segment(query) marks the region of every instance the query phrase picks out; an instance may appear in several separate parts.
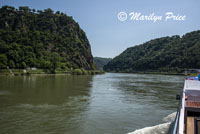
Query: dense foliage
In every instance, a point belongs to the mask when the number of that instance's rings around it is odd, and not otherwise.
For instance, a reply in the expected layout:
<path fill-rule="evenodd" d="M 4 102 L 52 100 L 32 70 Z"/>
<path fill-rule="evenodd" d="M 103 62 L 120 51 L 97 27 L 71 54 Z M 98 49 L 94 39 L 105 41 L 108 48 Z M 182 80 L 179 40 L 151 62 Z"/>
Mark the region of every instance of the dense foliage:
<path fill-rule="evenodd" d="M 65 14 L 58 11 L 55 13 L 50 9 L 45 9 L 44 11 L 32 9 L 30 9 L 27 7 L 19 7 L 19 9 L 15 9 L 14 7 L 7 6 L 3 6 L 0 10 L 0 69 L 8 68 L 14 68 L 21 69 L 34 67 L 38 68 L 55 70 L 57 68 L 72 68 L 74 69 L 83 68 L 87 70 L 91 70 L 95 69 L 93 58 L 91 52 L 90 45 L 85 33 L 73 19 Z"/>
<path fill-rule="evenodd" d="M 186 34 L 182 37 L 177 36 L 159 38 L 157 39 L 151 40 L 143 44 L 126 49 L 126 50 L 112 60 L 106 65 L 104 66 L 104 70 L 108 71 L 121 72 L 127 72 L 148 71 L 158 71 L 167 72 L 171 70 L 174 70 L 178 72 L 182 69 L 191 68 L 200 68 L 200 31 L 198 30 L 199 31 L 194 31 Z"/>
<path fill-rule="evenodd" d="M 94 62 L 96 66 L 97 69 L 99 70 L 103 70 L 103 66 L 107 64 L 111 59 L 112 58 L 106 58 L 98 57 L 94 57 Z"/>

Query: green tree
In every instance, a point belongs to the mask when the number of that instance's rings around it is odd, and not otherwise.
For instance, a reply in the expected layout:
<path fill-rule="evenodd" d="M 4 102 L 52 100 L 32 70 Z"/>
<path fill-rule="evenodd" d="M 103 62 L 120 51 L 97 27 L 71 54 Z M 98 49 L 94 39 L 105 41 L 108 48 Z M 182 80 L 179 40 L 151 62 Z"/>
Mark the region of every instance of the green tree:
<path fill-rule="evenodd" d="M 50 60 L 51 64 L 51 68 L 54 72 L 55 70 L 59 65 L 60 58 L 58 54 L 55 52 L 53 53 L 52 54 Z"/>
<path fill-rule="evenodd" d="M 27 13 L 31 11 L 32 10 L 28 8 L 30 7 L 24 6 L 20 6 L 19 8 L 19 12 L 20 11 Z"/>
<path fill-rule="evenodd" d="M 9 49 L 9 45 L 4 42 L 6 41 L 0 40 L 0 53 L 6 53 Z"/>
<path fill-rule="evenodd" d="M 25 69 L 27 66 L 25 62 L 22 62 L 20 65 L 21 70 L 22 69 Z"/>
<path fill-rule="evenodd" d="M 48 14 L 53 15 L 54 11 L 52 9 L 48 8 L 49 9 L 45 9 L 44 12 L 44 13 Z"/>
<path fill-rule="evenodd" d="M 4 54 L 0 54 L 0 69 L 6 69 L 7 67 L 7 61 L 8 61 L 6 56 Z"/>
<path fill-rule="evenodd" d="M 9 68 L 14 69 L 15 68 L 15 64 L 13 60 L 9 60 L 8 64 Z"/>
<path fill-rule="evenodd" d="M 47 69 L 51 69 L 51 65 L 50 61 L 44 61 L 44 68 Z"/>

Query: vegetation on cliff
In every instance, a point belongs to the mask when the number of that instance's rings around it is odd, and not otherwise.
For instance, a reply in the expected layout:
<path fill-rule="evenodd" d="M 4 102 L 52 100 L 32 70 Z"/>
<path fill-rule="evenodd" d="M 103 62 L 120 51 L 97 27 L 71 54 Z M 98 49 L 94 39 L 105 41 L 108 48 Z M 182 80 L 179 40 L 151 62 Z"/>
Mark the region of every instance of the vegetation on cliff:
<path fill-rule="evenodd" d="M 13 69 L 19 69 L 34 68 L 45 69 L 49 70 L 54 73 L 57 68 L 66 69 L 78 69 L 82 68 L 86 70 L 94 70 L 95 68 L 89 42 L 84 31 L 79 27 L 78 23 L 74 21 L 72 17 L 70 17 L 63 13 L 58 11 L 54 13 L 54 11 L 50 9 L 45 9 L 44 11 L 32 9 L 29 9 L 29 7 L 19 7 L 19 9 L 15 9 L 14 7 L 7 6 L 3 6 L 0 10 L 0 69 L 10 68 Z"/>
<path fill-rule="evenodd" d="M 177 35 L 170 37 L 164 37 L 151 40 L 143 44 L 129 48 L 128 48 L 118 56 L 111 60 L 108 64 L 104 66 L 104 70 L 106 71 L 119 72 L 137 72 L 144 71 L 155 72 L 153 71 L 168 72 L 172 71 L 176 72 L 180 72 L 184 69 L 191 68 L 200 68 L 200 30 L 196 31 L 194 31 L 186 34 L 181 37 Z"/>
<path fill-rule="evenodd" d="M 99 70 L 103 70 L 103 66 L 107 64 L 111 59 L 112 58 L 106 58 L 98 57 L 94 57 L 94 62 L 96 66 L 97 69 Z"/>

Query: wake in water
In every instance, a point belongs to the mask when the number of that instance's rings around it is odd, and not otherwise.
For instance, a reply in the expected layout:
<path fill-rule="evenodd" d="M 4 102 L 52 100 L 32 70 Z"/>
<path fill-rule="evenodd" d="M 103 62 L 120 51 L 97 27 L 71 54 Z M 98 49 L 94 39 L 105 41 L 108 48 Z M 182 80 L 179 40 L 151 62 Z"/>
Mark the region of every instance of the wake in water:
<path fill-rule="evenodd" d="M 30 109 L 39 108 L 48 109 L 52 109 L 58 106 L 54 105 L 46 104 L 37 105 L 29 104 L 21 104 L 16 107 L 22 108 L 26 108 Z"/>
<path fill-rule="evenodd" d="M 143 129 L 139 129 L 133 132 L 127 133 L 130 134 L 168 134 L 169 132 L 170 126 L 174 120 L 176 116 L 176 112 L 175 112 L 171 114 L 166 117 L 163 118 L 163 120 L 165 123 L 154 126 L 142 128 Z"/>
<path fill-rule="evenodd" d="M 0 95 L 7 95 L 12 94 L 8 91 L 0 91 Z"/>
<path fill-rule="evenodd" d="M 175 112 L 171 114 L 170 114 L 162 119 L 164 120 L 162 121 L 167 122 L 173 122 L 176 116 L 176 112 Z"/>
<path fill-rule="evenodd" d="M 127 134 L 167 134 L 169 127 L 171 123 L 165 123 L 163 124 L 162 124 L 150 127 L 146 127 L 142 129 L 137 130 L 133 132 Z"/>
<path fill-rule="evenodd" d="M 15 107 L 26 109 L 33 109 L 37 108 L 42 109 L 48 109 L 63 108 L 69 108 L 67 109 L 71 108 L 76 109 L 74 108 L 81 109 L 77 106 L 75 105 L 77 104 L 81 104 L 78 106 L 82 107 L 80 106 L 84 105 L 85 101 L 86 101 L 90 98 L 89 97 L 81 96 L 78 96 L 74 97 L 69 97 L 69 100 L 71 101 L 67 101 L 62 104 L 56 105 L 46 103 L 42 104 L 20 104 Z M 1 96 L 1 91 L 0 94 Z"/>

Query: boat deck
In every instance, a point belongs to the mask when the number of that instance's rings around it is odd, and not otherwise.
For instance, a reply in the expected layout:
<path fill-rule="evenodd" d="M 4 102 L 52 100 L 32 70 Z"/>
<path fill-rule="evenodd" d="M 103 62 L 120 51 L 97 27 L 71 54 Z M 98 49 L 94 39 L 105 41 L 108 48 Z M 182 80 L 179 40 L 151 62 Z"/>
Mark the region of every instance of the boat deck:
<path fill-rule="evenodd" d="M 187 134 L 194 134 L 194 117 L 187 117 Z"/>
<path fill-rule="evenodd" d="M 200 113 L 200 81 L 190 80 L 186 80 L 184 89 L 185 99 L 185 124 L 186 134 L 200 134 L 200 119 L 199 121 Z"/>
<path fill-rule="evenodd" d="M 185 91 L 186 101 L 186 107 L 196 108 L 200 108 L 200 91 L 198 90 L 187 90 Z"/>
<path fill-rule="evenodd" d="M 187 90 L 186 89 L 185 94 L 187 97 L 187 101 L 195 101 L 200 102 L 200 90 Z"/>

